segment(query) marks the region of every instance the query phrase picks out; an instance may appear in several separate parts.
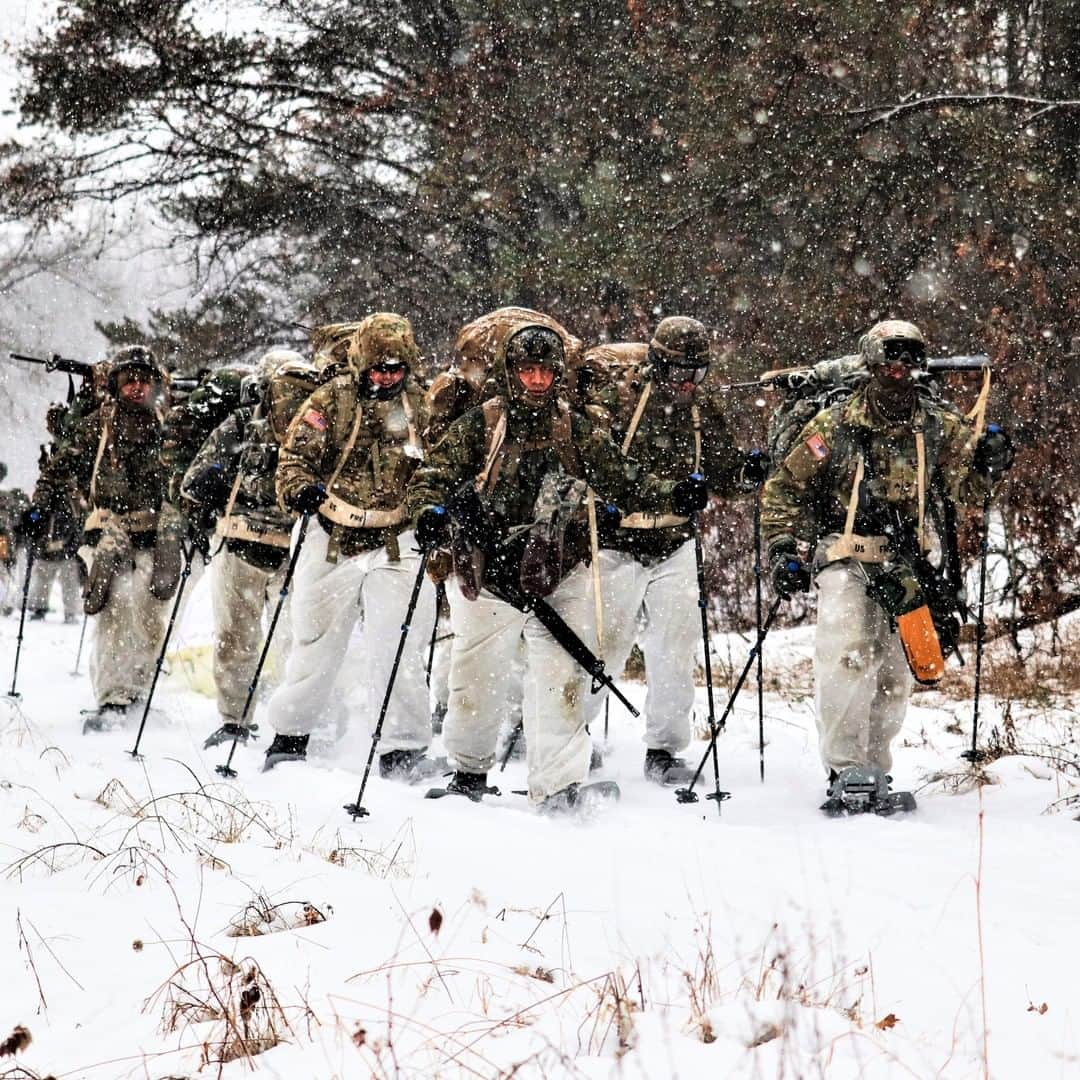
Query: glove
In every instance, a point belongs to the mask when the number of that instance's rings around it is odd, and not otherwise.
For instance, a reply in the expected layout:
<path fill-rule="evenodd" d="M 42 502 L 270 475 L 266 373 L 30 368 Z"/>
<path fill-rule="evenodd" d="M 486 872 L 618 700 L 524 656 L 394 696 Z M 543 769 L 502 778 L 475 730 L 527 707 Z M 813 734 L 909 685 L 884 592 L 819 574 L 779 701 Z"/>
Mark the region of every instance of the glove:
<path fill-rule="evenodd" d="M 753 449 L 746 453 L 739 474 L 739 487 L 743 490 L 749 492 L 757 490 L 765 483 L 771 464 L 769 454 L 759 449 Z"/>
<path fill-rule="evenodd" d="M 289 507 L 302 514 L 311 514 L 316 512 L 325 500 L 327 496 L 326 488 L 322 483 L 308 485 L 298 491 L 287 500 Z"/>
<path fill-rule="evenodd" d="M 222 465 L 214 463 L 201 470 L 187 483 L 187 493 L 189 497 L 208 507 L 221 510 L 226 505 L 231 488 L 224 478 Z"/>
<path fill-rule="evenodd" d="M 983 435 L 976 444 L 972 464 L 973 469 L 981 475 L 987 477 L 991 475 L 999 476 L 1009 469 L 1013 463 L 1015 452 L 1012 440 L 997 424 L 990 424 Z"/>
<path fill-rule="evenodd" d="M 674 513 L 680 516 L 689 517 L 698 512 L 705 509 L 708 503 L 708 489 L 702 474 L 698 473 L 691 473 L 687 478 L 676 483 L 671 493 L 671 500 Z"/>
<path fill-rule="evenodd" d="M 46 509 L 37 505 L 31 505 L 20 517 L 20 531 L 28 540 L 38 540 L 45 536 L 48 530 L 48 513 Z"/>
<path fill-rule="evenodd" d="M 429 552 L 444 546 L 449 534 L 449 516 L 445 508 L 440 505 L 428 507 L 422 511 L 417 520 L 415 528 L 416 543 L 422 552 Z"/>
<path fill-rule="evenodd" d="M 793 538 L 787 537 L 773 542 L 769 548 L 769 558 L 771 565 L 771 580 L 773 589 L 777 596 L 788 600 L 797 593 L 809 591 L 811 579 L 810 571 L 804 566 L 797 556 L 797 548 Z"/>

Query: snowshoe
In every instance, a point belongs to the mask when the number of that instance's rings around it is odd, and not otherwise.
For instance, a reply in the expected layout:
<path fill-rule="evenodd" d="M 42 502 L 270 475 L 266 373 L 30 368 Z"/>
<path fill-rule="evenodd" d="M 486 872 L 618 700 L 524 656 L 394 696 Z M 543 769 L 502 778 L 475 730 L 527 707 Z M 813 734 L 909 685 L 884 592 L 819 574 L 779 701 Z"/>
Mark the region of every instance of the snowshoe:
<path fill-rule="evenodd" d="M 487 781 L 487 774 L 481 774 L 469 773 L 458 770 L 454 774 L 452 778 L 445 788 L 432 788 L 427 791 L 425 798 L 432 799 L 438 799 L 448 795 L 459 795 L 464 796 L 472 801 L 479 803 L 485 795 L 501 796 L 501 790 L 496 786 L 488 786 Z"/>
<path fill-rule="evenodd" d="M 910 812 L 917 808 L 914 797 L 910 792 L 892 792 L 889 788 L 890 779 L 881 768 L 869 766 L 851 766 L 841 770 L 832 778 L 825 803 L 819 808 L 830 817 L 868 813 L 874 813 L 884 816 L 897 812 Z"/>
<path fill-rule="evenodd" d="M 106 703 L 95 709 L 82 710 L 80 714 L 83 718 L 82 734 L 99 733 L 120 727 L 130 705 L 115 703 Z"/>
<path fill-rule="evenodd" d="M 396 750 L 387 752 L 379 756 L 379 776 L 385 779 L 398 780 L 412 784 L 421 783 L 445 772 L 449 766 L 445 758 L 432 759 L 426 756 L 427 748 L 422 749 Z"/>
<path fill-rule="evenodd" d="M 265 760 L 262 771 L 267 772 L 283 762 L 302 761 L 306 760 L 307 748 L 310 736 L 306 734 L 298 735 L 288 735 L 276 734 L 266 753 Z"/>
<path fill-rule="evenodd" d="M 695 770 L 688 766 L 685 759 L 673 756 L 670 752 L 660 749 L 648 749 L 646 753 L 643 772 L 646 779 L 664 786 L 687 786 L 693 778 Z"/>
<path fill-rule="evenodd" d="M 613 781 L 601 781 L 587 784 L 574 784 L 546 798 L 538 807 L 539 812 L 545 815 L 558 816 L 584 815 L 608 802 L 618 801 L 621 793 L 617 783 Z"/>
<path fill-rule="evenodd" d="M 236 740 L 246 744 L 250 737 L 258 738 L 254 734 L 258 729 L 257 725 L 246 726 L 233 722 L 226 722 L 204 740 L 203 749 L 210 749 L 225 742 Z"/>

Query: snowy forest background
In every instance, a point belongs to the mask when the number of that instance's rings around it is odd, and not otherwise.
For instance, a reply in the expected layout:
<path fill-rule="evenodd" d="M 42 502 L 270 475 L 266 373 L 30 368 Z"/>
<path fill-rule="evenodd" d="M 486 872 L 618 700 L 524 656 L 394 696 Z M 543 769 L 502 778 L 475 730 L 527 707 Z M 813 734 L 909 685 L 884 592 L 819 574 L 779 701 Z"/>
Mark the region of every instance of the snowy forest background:
<path fill-rule="evenodd" d="M 387 308 L 409 314 L 428 358 L 445 362 L 456 327 L 494 305 L 518 302 L 550 311 L 586 340 L 642 339 L 661 315 L 691 313 L 715 329 L 719 368 L 733 378 L 851 351 L 859 333 L 879 318 L 897 314 L 919 323 L 937 355 L 989 352 L 996 375 L 989 415 L 1011 427 L 1021 452 L 1002 494 L 1000 547 L 1010 560 L 1001 630 L 1032 624 L 1076 608 L 1080 573 L 1075 397 L 1080 383 L 1080 0 L 810 4 L 773 0 L 700 2 L 476 3 L 327 0 L 74 0 L 4 5 L 4 89 L 10 93 L 0 165 L 2 331 L 10 347 L 95 357 L 109 344 L 147 339 L 183 370 L 250 357 L 273 342 L 305 343 L 299 327 Z M 63 391 L 62 379 L 5 365 L 1 407 L 24 426 L 4 432 L 2 451 L 22 484 L 31 484 L 46 402 Z M 713 564 L 711 582 L 728 617 L 749 614 L 749 567 Z M 768 407 L 745 391 L 731 398 L 746 445 L 761 441 Z M 718 539 L 745 542 L 746 513 L 717 510 Z M 978 387 L 957 376 L 950 392 L 965 403 Z"/>

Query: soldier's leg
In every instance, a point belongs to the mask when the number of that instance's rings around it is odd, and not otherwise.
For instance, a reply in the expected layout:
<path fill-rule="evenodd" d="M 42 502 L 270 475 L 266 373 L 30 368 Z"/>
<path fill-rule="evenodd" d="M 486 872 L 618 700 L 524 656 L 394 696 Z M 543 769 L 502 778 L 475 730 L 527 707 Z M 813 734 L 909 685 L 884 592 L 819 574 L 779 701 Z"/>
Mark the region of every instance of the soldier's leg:
<path fill-rule="evenodd" d="M 262 615 L 267 574 L 236 555 L 224 550 L 213 559 L 210 569 L 215 641 L 214 654 L 214 675 L 218 701 L 218 710 L 223 722 L 239 722 L 263 640 Z"/>
<path fill-rule="evenodd" d="M 270 699 L 268 712 L 270 724 L 279 735 L 306 735 L 330 716 L 335 682 L 343 661 L 352 629 L 359 614 L 358 595 L 365 573 L 358 557 L 342 558 L 337 564 L 326 562 L 329 535 L 313 522 L 297 562 L 291 592 L 291 619 L 293 642 L 282 683 Z"/>
<path fill-rule="evenodd" d="M 606 670 L 613 678 L 621 674 L 638 634 L 639 619 L 648 582 L 648 573 L 638 561 L 627 553 L 605 549 L 600 551 L 599 562 L 604 625 L 603 655 Z M 586 717 L 591 729 L 602 711 L 609 692 L 605 691 L 588 695 L 585 703 Z M 597 647 L 596 633 L 592 632 L 586 642 L 592 649 Z M 593 575 L 589 568 L 589 598 L 592 603 Z"/>
<path fill-rule="evenodd" d="M 390 678 L 412 592 L 420 566 L 420 558 L 414 552 L 415 540 L 411 531 L 399 535 L 400 560 L 392 563 L 385 548 L 366 554 L 368 569 L 361 589 L 360 600 L 364 624 L 363 633 L 365 666 L 364 677 L 369 683 L 372 709 L 370 720 L 373 729 Z M 425 574 L 395 680 L 380 738 L 378 753 L 383 754 L 396 750 L 426 749 L 431 743 L 432 729 L 424 667 L 428 642 L 424 632 L 426 621 L 421 613 L 433 611 L 434 587 Z"/>
<path fill-rule="evenodd" d="M 516 664 L 525 615 L 485 591 L 473 602 L 464 598 L 455 577 L 446 582 L 453 636 L 451 647 L 448 706 L 444 729 L 444 741 L 447 752 L 461 771 L 480 774 L 489 771 L 494 764 L 500 723 L 508 709 L 508 690 L 516 690 L 520 685 Z"/>
<path fill-rule="evenodd" d="M 691 720 L 695 696 L 694 676 L 698 647 L 701 642 L 700 610 L 697 603 L 696 564 L 693 542 L 687 542 L 669 557 L 646 571 L 649 580 L 644 598 L 645 622 L 641 634 L 641 644 L 645 656 L 647 681 L 645 742 L 647 747 L 675 754 L 688 747 L 691 737 Z"/>
<path fill-rule="evenodd" d="M 869 714 L 869 762 L 889 772 L 892 766 L 891 744 L 902 728 L 914 680 L 904 654 L 899 635 L 892 630 L 888 617 L 883 612 L 879 612 L 880 617 L 877 635 L 882 662 L 877 674 L 876 686 Z"/>
<path fill-rule="evenodd" d="M 876 689 L 877 674 L 882 660 L 875 637 L 878 609 L 865 593 L 865 582 L 857 569 L 843 563 L 834 563 L 817 574 L 818 596 L 814 662 L 819 749 L 825 768 L 838 770 L 851 765 L 869 764 L 870 708 Z"/>
<path fill-rule="evenodd" d="M 60 577 L 64 615 L 66 623 L 73 621 L 78 617 L 81 595 L 81 583 L 78 560 L 74 557 L 63 560 L 60 564 Z"/>
<path fill-rule="evenodd" d="M 292 629 L 291 612 L 292 598 L 291 590 L 285 599 L 260 681 L 268 692 L 281 684 L 292 645 Z M 264 578 L 261 594 L 262 600 L 262 615 L 259 625 L 264 627 L 263 634 L 268 633 L 269 625 L 277 606 L 287 570 L 287 560 L 278 569 Z M 265 638 L 260 635 L 260 649 Z M 259 700 L 265 696 L 260 689 Z"/>
<path fill-rule="evenodd" d="M 28 610 L 33 613 L 43 613 L 47 611 L 53 583 L 60 564 L 54 560 L 36 559 L 32 569 L 28 597 Z"/>
<path fill-rule="evenodd" d="M 150 591 L 150 586 L 153 576 L 153 550 L 140 550 L 135 552 L 135 566 L 132 577 L 132 594 L 131 637 L 128 644 L 129 656 L 133 671 L 133 679 L 137 681 L 137 697 L 144 697 L 148 692 L 167 627 L 173 599 L 161 601 L 154 598 Z"/>
<path fill-rule="evenodd" d="M 128 563 L 116 573 L 112 580 L 108 601 L 94 618 L 88 669 L 97 706 L 108 704 L 128 705 L 134 701 L 142 688 L 142 674 L 131 648 L 138 635 L 135 616 L 135 600 L 136 578 L 134 564 Z"/>
<path fill-rule="evenodd" d="M 575 783 L 587 781 L 591 754 L 591 741 L 586 730 L 584 700 L 589 691 L 589 677 L 554 639 L 534 616 L 530 616 L 524 628 L 526 655 L 524 710 L 530 802 L 537 803 Z M 594 638 L 592 607 L 588 568 L 580 564 L 560 584 L 548 601 L 571 628 L 587 643 Z"/>

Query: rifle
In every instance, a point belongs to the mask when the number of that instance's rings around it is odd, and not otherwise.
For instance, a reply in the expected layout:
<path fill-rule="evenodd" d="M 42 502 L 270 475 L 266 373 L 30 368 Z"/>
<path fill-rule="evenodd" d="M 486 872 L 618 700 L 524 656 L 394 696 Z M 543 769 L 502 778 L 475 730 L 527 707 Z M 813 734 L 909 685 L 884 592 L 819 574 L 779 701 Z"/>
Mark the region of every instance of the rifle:
<path fill-rule="evenodd" d="M 36 364 L 44 366 L 47 372 L 59 371 L 70 376 L 91 377 L 95 366 L 92 362 L 65 358 L 56 353 L 46 359 L 10 351 L 9 357 L 18 361 Z"/>
<path fill-rule="evenodd" d="M 596 693 L 602 686 L 615 696 L 633 716 L 640 716 L 639 712 L 620 690 L 606 671 L 603 663 L 545 599 L 525 592 L 520 583 L 520 553 L 512 551 L 507 545 L 518 537 L 506 539 L 481 503 L 472 482 L 466 482 L 447 504 L 448 513 L 462 533 L 465 540 L 480 549 L 485 561 L 484 585 L 493 595 L 524 613 L 534 615 L 560 646 L 592 679 L 591 692 Z"/>

